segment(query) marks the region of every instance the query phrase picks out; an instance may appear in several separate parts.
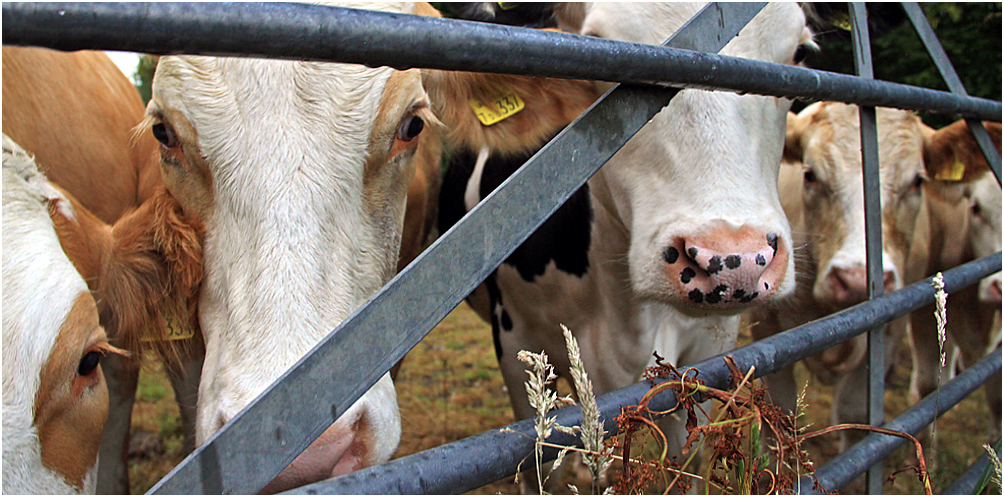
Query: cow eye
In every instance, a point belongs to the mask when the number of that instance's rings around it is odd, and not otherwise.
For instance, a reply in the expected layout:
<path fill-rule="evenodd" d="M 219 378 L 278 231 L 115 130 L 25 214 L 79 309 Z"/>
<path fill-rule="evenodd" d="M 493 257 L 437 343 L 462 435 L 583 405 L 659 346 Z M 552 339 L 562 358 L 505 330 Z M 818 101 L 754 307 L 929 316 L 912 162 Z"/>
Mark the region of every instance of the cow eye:
<path fill-rule="evenodd" d="M 77 375 L 81 376 L 88 376 L 99 366 L 102 353 L 95 351 L 88 351 L 81 359 L 78 365 Z"/>
<path fill-rule="evenodd" d="M 924 178 L 920 175 L 917 175 L 914 179 L 911 185 L 911 189 L 916 190 L 920 189 L 924 182 Z"/>
<path fill-rule="evenodd" d="M 807 56 L 808 50 L 807 46 L 803 44 L 798 46 L 794 55 L 793 60 L 794 64 L 798 64 L 802 62 L 805 58 Z"/>
<path fill-rule="evenodd" d="M 815 186 L 818 182 L 817 178 L 813 170 L 809 169 L 804 172 L 804 181 L 807 186 Z"/>
<path fill-rule="evenodd" d="M 157 123 L 152 126 L 152 132 L 155 138 L 164 146 L 168 148 L 172 148 L 178 145 L 176 136 L 172 127 L 164 123 Z"/>
<path fill-rule="evenodd" d="M 424 128 L 424 121 L 419 116 L 412 115 L 405 119 L 402 123 L 397 132 L 397 138 L 403 141 L 407 142 L 412 140 L 418 136 Z"/>
<path fill-rule="evenodd" d="M 973 215 L 978 216 L 982 213 L 982 209 L 979 203 L 975 202 L 974 202 L 971 207 L 971 211 Z"/>

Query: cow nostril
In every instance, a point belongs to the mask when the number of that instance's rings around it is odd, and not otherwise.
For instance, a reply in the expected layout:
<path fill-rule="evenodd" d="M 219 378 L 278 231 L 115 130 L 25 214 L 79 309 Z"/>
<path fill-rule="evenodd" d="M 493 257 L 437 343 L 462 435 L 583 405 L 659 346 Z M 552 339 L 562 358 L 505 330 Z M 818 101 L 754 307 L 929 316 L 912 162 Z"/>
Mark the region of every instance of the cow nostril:
<path fill-rule="evenodd" d="M 676 263 L 679 258 L 680 253 L 678 249 L 672 246 L 666 248 L 663 252 L 663 257 L 664 261 L 668 264 L 672 264 Z"/>
<path fill-rule="evenodd" d="M 778 250 L 778 243 L 779 235 L 774 233 L 766 234 L 766 239 L 769 247 L 773 250 L 773 255 L 774 253 L 775 257 Z"/>

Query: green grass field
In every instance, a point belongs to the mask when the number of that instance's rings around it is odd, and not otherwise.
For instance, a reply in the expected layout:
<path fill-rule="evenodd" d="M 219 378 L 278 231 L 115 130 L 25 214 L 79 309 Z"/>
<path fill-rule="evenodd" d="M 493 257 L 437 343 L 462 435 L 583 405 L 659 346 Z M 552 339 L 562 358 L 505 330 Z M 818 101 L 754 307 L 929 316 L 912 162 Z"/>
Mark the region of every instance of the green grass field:
<path fill-rule="evenodd" d="M 489 326 L 478 318 L 465 304 L 461 304 L 408 355 L 395 383 L 402 415 L 403 433 L 398 458 L 514 422 L 506 392 L 494 354 Z M 150 364 L 143 368 L 132 428 L 157 434 L 163 441 L 164 455 L 150 459 L 136 458 L 130 461 L 131 491 L 142 494 L 182 459 L 181 431 L 171 389 L 157 364 Z M 978 391 L 938 421 L 939 444 L 932 463 L 928 454 L 935 493 L 952 483 L 980 453 L 988 431 L 988 414 L 982 391 Z M 887 420 L 908 408 L 909 354 L 905 347 L 887 391 Z M 810 383 L 806 397 L 809 408 L 809 420 L 815 428 L 827 427 L 833 388 Z M 923 494 L 923 488 L 911 472 L 903 472 L 883 488 L 890 494 Z M 837 454 L 835 437 L 810 439 L 807 449 L 817 466 Z M 479 494 L 518 493 L 518 486 L 509 478 L 474 491 Z M 902 447 L 886 462 L 887 475 L 906 465 L 907 451 Z M 581 489 L 589 489 L 584 471 L 566 470 L 563 482 L 573 482 Z M 809 376 L 800 365 L 797 372 L 800 383 Z"/>

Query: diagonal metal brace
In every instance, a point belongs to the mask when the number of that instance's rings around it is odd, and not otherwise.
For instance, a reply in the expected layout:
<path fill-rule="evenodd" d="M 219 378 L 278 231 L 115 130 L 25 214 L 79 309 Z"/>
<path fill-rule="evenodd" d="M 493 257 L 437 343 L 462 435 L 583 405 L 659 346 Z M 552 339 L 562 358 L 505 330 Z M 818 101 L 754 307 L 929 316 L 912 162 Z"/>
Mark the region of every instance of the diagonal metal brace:
<path fill-rule="evenodd" d="M 918 3 L 912 2 L 903 2 L 902 6 L 913 25 L 919 37 L 925 46 L 951 92 L 960 96 L 969 96 L 964 86 L 957 74 L 951 62 Z M 992 171 L 996 178 L 999 185 L 1001 184 L 1001 158 L 982 122 L 976 119 L 967 118 L 966 122 L 989 164 Z"/>

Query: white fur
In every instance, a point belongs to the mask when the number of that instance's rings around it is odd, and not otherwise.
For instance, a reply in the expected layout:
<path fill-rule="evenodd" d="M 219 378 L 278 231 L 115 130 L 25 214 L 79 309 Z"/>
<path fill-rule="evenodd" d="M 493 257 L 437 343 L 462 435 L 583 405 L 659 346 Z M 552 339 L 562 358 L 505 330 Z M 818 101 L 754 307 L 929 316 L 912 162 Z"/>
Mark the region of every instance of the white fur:
<path fill-rule="evenodd" d="M 54 346 L 61 327 L 73 304 L 88 288 L 62 250 L 47 209 L 46 201 L 61 198 L 37 169 L 31 157 L 3 134 L 3 422 L 3 492 L 7 494 L 37 493 L 54 494 L 94 493 L 94 464 L 82 490 L 72 486 L 60 475 L 43 465 L 37 432 L 33 424 L 35 399 L 40 385 L 40 374 Z"/>
<path fill-rule="evenodd" d="M 985 257 L 1001 251 L 1002 243 L 1002 196 L 1001 189 L 992 174 L 988 172 L 980 179 L 975 181 L 971 186 L 971 202 L 975 205 L 979 205 L 979 214 L 972 216 L 968 232 L 969 242 L 973 248 L 974 255 L 978 258 Z M 994 294 L 991 290 L 991 285 L 996 285 L 999 290 L 1001 283 L 1001 271 L 981 280 L 979 288 L 979 297 L 982 302 L 1000 305 L 999 296 Z"/>
<path fill-rule="evenodd" d="M 206 220 L 205 260 L 206 272 L 198 309 L 206 346 L 197 417 L 197 438 L 200 444 L 249 403 L 384 284 L 396 270 L 409 177 L 404 159 L 391 161 L 366 178 L 379 186 L 366 187 L 364 176 L 381 96 L 393 69 L 344 64 L 205 57 L 167 57 L 161 60 L 154 84 L 154 105 L 181 112 L 198 133 L 198 145 L 213 178 L 214 204 L 211 218 Z M 343 430 L 365 413 L 372 445 L 367 463 L 385 462 L 396 449 L 401 432 L 396 397 L 389 376 L 385 376 L 346 413 L 334 430 Z M 332 365 L 332 381 L 338 381 L 337 372 L 353 365 Z M 405 6 L 382 6 L 400 12 Z M 366 3 L 368 10 L 382 7 Z"/>
<path fill-rule="evenodd" d="M 766 233 L 778 233 L 790 247 L 791 235 L 777 195 L 776 182 L 785 129 L 785 116 L 791 102 L 776 98 L 684 90 L 589 181 L 594 220 L 592 227 L 588 271 L 581 279 L 556 270 L 553 261 L 533 283 L 526 283 L 512 267 L 502 265 L 496 274 L 505 309 L 513 321 L 512 331 L 500 331 L 501 365 L 518 419 L 531 417 L 533 412 L 520 385 L 525 381 L 524 365 L 515 359 L 517 350 L 545 350 L 559 371 L 567 372 L 568 365 L 559 323 L 569 326 L 579 341 L 584 363 L 598 395 L 637 381 L 646 366 L 652 364 L 654 350 L 674 365 L 687 365 L 734 347 L 739 325 L 738 310 L 703 312 L 670 304 L 661 297 L 669 283 L 662 252 L 673 240 L 705 229 L 709 223 L 722 223 L 735 228 L 749 226 Z M 582 34 L 659 45 L 698 10 L 701 5 L 637 3 L 619 4 L 588 4 Z M 779 63 L 789 62 L 805 33 L 804 16 L 795 4 L 770 5 L 721 53 Z M 793 285 L 790 255 L 784 262 L 790 267 L 777 293 L 783 296 Z M 671 435 L 677 448 L 685 433 L 677 430 Z"/>

